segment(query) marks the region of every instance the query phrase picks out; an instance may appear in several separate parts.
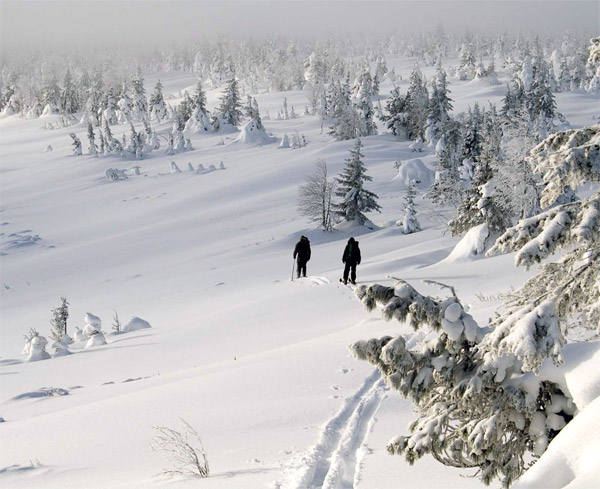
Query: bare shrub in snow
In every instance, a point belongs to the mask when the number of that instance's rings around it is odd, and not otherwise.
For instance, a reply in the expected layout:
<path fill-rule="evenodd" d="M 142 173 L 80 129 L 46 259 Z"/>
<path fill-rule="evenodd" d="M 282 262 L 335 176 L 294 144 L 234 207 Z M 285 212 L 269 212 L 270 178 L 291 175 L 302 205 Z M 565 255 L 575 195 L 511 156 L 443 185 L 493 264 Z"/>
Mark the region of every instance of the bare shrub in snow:
<path fill-rule="evenodd" d="M 301 215 L 306 217 L 313 222 L 318 222 L 320 227 L 325 231 L 330 231 L 333 229 L 332 200 L 336 185 L 336 180 L 328 178 L 327 167 L 325 160 L 317 160 L 315 173 L 306 178 L 306 183 L 299 188 L 298 201 L 298 210 Z"/>
<path fill-rule="evenodd" d="M 205 449 L 199 434 L 185 420 L 180 418 L 180 420 L 183 426 L 179 431 L 168 427 L 154 427 L 156 434 L 152 441 L 151 447 L 153 451 L 162 451 L 167 453 L 172 464 L 172 468 L 163 470 L 159 475 L 170 477 L 178 475 L 200 477 L 209 477 L 209 465 Z"/>
<path fill-rule="evenodd" d="M 116 310 L 112 310 L 114 311 L 113 321 L 113 325 L 112 327 L 114 331 L 119 332 L 122 330 L 122 326 L 120 321 L 119 318 L 118 314 Z"/>

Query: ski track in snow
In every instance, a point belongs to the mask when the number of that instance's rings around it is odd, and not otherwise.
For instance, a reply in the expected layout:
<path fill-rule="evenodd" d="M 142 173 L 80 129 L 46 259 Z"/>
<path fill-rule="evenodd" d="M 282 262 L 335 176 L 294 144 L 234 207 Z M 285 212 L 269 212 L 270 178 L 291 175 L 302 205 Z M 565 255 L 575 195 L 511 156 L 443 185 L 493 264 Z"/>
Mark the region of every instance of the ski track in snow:
<path fill-rule="evenodd" d="M 305 453 L 292 470 L 284 489 L 355 489 L 360 479 L 360 471 L 366 450 L 365 441 L 374 423 L 376 413 L 385 394 L 385 387 L 378 370 L 375 370 L 364 382 L 358 391 L 346 399 L 342 407 L 321 429 L 317 443 Z"/>

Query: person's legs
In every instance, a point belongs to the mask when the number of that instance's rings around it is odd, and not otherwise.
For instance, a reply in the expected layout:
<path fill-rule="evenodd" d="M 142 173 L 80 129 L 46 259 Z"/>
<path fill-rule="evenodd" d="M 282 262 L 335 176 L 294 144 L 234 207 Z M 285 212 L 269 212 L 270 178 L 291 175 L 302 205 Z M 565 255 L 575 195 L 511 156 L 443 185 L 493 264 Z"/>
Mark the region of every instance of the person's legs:
<path fill-rule="evenodd" d="M 351 265 L 347 262 L 346 262 L 344 270 L 343 279 L 345 284 L 347 283 Z"/>
<path fill-rule="evenodd" d="M 297 277 L 300 278 L 301 276 L 306 277 L 306 262 L 305 262 L 298 260 L 297 263 Z"/>
<path fill-rule="evenodd" d="M 351 269 L 351 283 L 355 284 L 356 282 L 356 270 L 357 264 L 352 264 Z"/>

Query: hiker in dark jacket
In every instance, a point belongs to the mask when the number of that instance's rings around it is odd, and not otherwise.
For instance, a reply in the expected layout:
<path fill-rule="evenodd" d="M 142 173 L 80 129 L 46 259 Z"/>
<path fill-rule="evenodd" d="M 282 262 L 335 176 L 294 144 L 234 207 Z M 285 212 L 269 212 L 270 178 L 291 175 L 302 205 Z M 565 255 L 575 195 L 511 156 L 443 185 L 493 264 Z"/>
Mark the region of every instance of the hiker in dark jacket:
<path fill-rule="evenodd" d="M 297 261 L 297 277 L 300 278 L 300 276 L 306 277 L 306 271 L 307 263 L 310 259 L 311 253 L 310 243 L 307 237 L 301 236 L 300 240 L 296 245 L 294 251 L 293 256 Z"/>
<path fill-rule="evenodd" d="M 344 250 L 342 261 L 345 265 L 343 280 L 344 284 L 347 284 L 349 273 L 350 275 L 350 281 L 352 284 L 356 284 L 356 267 L 361 261 L 361 254 L 358 241 L 357 242 L 352 236 L 348 241 L 348 242 Z"/>

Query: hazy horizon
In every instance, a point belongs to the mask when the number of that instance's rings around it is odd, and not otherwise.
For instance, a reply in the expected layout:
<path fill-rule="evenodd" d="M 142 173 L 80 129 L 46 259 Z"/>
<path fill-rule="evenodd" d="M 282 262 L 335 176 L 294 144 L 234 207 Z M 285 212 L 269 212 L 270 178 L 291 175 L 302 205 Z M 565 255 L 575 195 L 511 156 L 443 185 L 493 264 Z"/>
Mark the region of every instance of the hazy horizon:
<path fill-rule="evenodd" d="M 25 49 L 54 46 L 64 44 L 96 45 L 104 43 L 114 45 L 147 43 L 153 46 L 165 42 L 211 39 L 221 36 L 236 38 L 261 38 L 280 35 L 311 38 L 354 32 L 365 34 L 398 32 L 432 31 L 440 23 L 447 32 L 463 32 L 467 27 L 474 32 L 554 32 L 568 30 L 596 33 L 600 30 L 600 3 L 595 1 L 405 1 L 390 2 L 380 1 L 237 1 L 205 2 L 148 0 L 144 1 L 16 1 L 0 0 L 0 39 L 3 50 L 19 47 Z"/>

